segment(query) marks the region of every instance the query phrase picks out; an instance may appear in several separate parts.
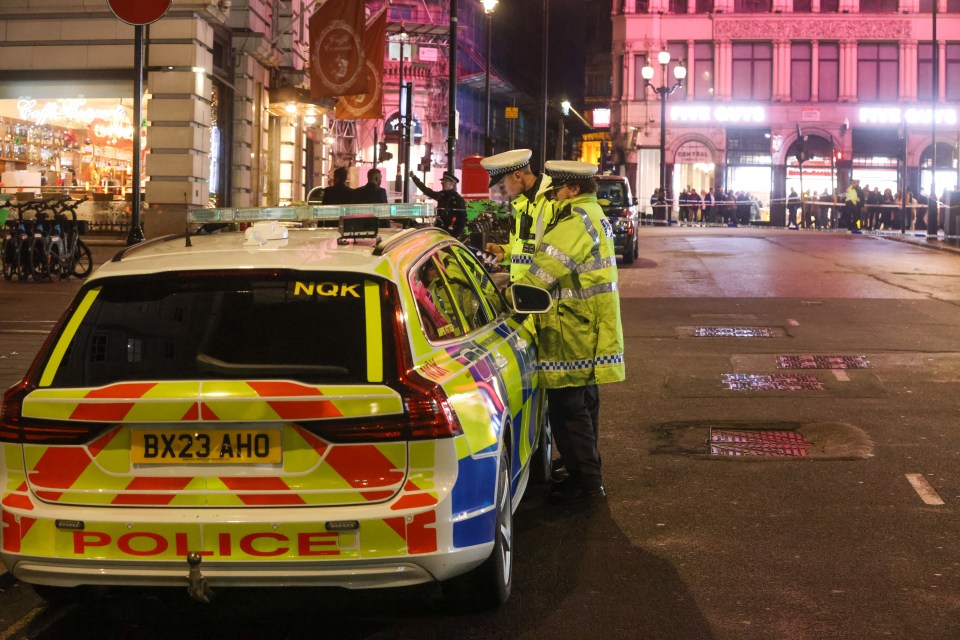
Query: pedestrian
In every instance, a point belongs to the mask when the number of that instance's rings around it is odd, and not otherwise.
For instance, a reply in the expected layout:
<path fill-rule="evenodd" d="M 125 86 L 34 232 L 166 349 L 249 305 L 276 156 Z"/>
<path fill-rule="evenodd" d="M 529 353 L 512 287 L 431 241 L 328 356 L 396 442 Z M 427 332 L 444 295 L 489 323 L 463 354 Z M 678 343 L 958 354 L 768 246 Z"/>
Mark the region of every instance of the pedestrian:
<path fill-rule="evenodd" d="M 688 191 L 688 209 L 691 225 L 696 225 L 702 222 L 702 214 L 701 209 L 702 205 L 702 201 L 696 189 L 690 187 Z"/>
<path fill-rule="evenodd" d="M 841 212 L 838 226 L 845 226 L 851 230 L 855 230 L 857 227 L 861 194 L 859 192 L 858 180 L 853 180 L 848 187 L 845 194 L 844 204 Z"/>
<path fill-rule="evenodd" d="M 353 203 L 358 204 L 384 204 L 388 203 L 387 194 L 386 190 L 381 187 L 382 179 L 382 174 L 379 168 L 370 168 L 367 173 L 367 184 L 352 191 Z"/>
<path fill-rule="evenodd" d="M 510 199 L 514 215 L 514 225 L 507 245 L 487 243 L 485 249 L 500 261 L 509 263 L 511 281 L 516 281 L 529 269 L 535 250 L 540 244 L 545 227 L 552 217 L 553 205 L 547 197 L 551 189 L 550 176 L 535 174 L 530 167 L 531 149 L 517 149 L 482 158 L 481 165 L 490 175 L 489 189 L 500 183 Z"/>
<path fill-rule="evenodd" d="M 459 182 L 458 178 L 450 171 L 444 171 L 441 178 L 441 191 L 435 191 L 429 188 L 416 176 L 414 172 L 410 171 L 410 176 L 417 188 L 427 196 L 437 201 L 437 225 L 447 231 L 455 238 L 459 238 L 465 228 L 467 215 L 465 202 L 461 195 L 456 191 L 456 186 Z"/>
<path fill-rule="evenodd" d="M 346 167 L 337 167 L 333 173 L 333 184 L 324 189 L 321 204 L 324 205 L 339 205 L 352 203 L 353 199 L 353 189 L 346 185 L 348 175 L 348 171 Z"/>
<path fill-rule="evenodd" d="M 534 253 L 532 266 L 520 281 L 549 290 L 555 301 L 551 311 L 536 317 L 539 346 L 539 383 L 547 391 L 549 418 L 560 457 L 569 475 L 551 487 L 550 502 L 564 504 L 597 500 L 605 497 L 598 443 L 600 400 L 598 384 L 624 381 L 623 343 L 613 231 L 596 198 L 596 165 L 575 161 L 548 161 L 545 170 L 552 179 L 557 203 L 553 219 L 546 227 L 540 248 Z"/>
<path fill-rule="evenodd" d="M 790 193 L 787 198 L 788 223 L 787 227 L 798 228 L 798 212 L 801 206 L 801 201 L 799 196 L 796 192 L 795 188 L 791 187 Z"/>

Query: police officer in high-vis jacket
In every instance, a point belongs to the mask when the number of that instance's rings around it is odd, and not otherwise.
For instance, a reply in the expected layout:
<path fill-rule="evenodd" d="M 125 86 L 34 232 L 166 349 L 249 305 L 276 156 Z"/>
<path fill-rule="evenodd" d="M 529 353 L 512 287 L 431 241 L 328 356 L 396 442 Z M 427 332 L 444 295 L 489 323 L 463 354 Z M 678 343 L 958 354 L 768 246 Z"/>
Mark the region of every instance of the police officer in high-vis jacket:
<path fill-rule="evenodd" d="M 529 164 L 532 153 L 531 149 L 516 149 L 481 159 L 481 165 L 490 175 L 489 189 L 502 181 L 504 189 L 511 200 L 515 218 L 514 229 L 510 236 L 509 243 L 505 245 L 490 243 L 486 244 L 486 250 L 496 256 L 501 262 L 508 261 L 511 280 L 516 281 L 529 269 L 535 251 L 541 240 L 545 225 L 549 222 L 552 204 L 547 198 L 551 182 L 548 176 L 534 174 Z"/>
<path fill-rule="evenodd" d="M 596 199 L 595 165 L 573 161 L 548 161 L 544 170 L 551 178 L 556 201 L 552 219 L 546 227 L 531 266 L 520 281 L 549 290 L 556 302 L 550 311 L 537 317 L 540 384 L 547 389 L 549 415 L 558 450 L 570 476 L 553 486 L 550 501 L 564 503 L 605 498 L 597 440 L 600 403 L 598 384 L 623 381 L 625 373 L 616 261 L 612 228 Z"/>

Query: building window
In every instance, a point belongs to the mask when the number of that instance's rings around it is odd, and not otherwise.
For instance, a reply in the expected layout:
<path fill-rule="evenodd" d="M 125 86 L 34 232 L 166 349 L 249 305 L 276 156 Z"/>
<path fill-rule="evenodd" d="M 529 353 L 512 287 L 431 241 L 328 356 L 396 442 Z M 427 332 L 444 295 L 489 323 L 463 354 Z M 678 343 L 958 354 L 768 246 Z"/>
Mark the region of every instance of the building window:
<path fill-rule="evenodd" d="M 668 66 L 667 71 L 667 75 L 663 83 L 672 86 L 676 81 L 676 77 L 674 74 L 674 68 L 679 65 L 686 65 L 687 53 L 687 47 L 686 42 L 668 42 L 667 49 L 671 57 L 671 61 Z M 676 99 L 686 99 L 688 91 L 687 88 L 688 82 L 684 81 L 683 85 L 673 94 Z M 688 68 L 688 75 L 690 70 Z"/>
<path fill-rule="evenodd" d="M 810 42 L 792 42 L 791 47 L 791 100 L 803 102 L 811 100 L 812 49 Z"/>
<path fill-rule="evenodd" d="M 946 11 L 949 13 L 960 13 L 960 0 L 947 0 L 947 4 Z"/>
<path fill-rule="evenodd" d="M 646 83 L 642 76 L 642 69 L 647 63 L 647 57 L 644 55 L 634 55 L 634 95 L 636 100 L 646 100 L 647 96 Z M 655 74 L 653 82 L 656 82 L 656 74 Z"/>
<path fill-rule="evenodd" d="M 960 43 L 948 43 L 946 46 L 946 55 L 945 66 L 946 94 L 944 98 L 949 101 L 960 101 Z"/>
<path fill-rule="evenodd" d="M 793 7 L 793 11 L 796 13 L 808 13 L 812 12 L 812 4 L 811 0 L 794 0 Z"/>
<path fill-rule="evenodd" d="M 858 63 L 857 70 L 858 92 L 858 101 L 865 102 L 893 101 L 899 98 L 898 75 L 899 68 L 898 57 L 899 53 L 897 43 L 858 43 Z"/>
<path fill-rule="evenodd" d="M 896 12 L 898 7 L 898 0 L 860 0 L 860 13 L 885 13 Z"/>
<path fill-rule="evenodd" d="M 698 100 L 711 100 L 714 96 L 714 47 L 712 42 L 703 42 L 694 44 L 694 65 L 692 81 L 694 94 L 694 98 Z"/>
<path fill-rule="evenodd" d="M 771 0 L 735 0 L 734 5 L 734 11 L 740 13 L 750 13 L 771 12 Z"/>
<path fill-rule="evenodd" d="M 617 84 L 616 88 L 618 92 L 619 97 L 622 98 L 626 96 L 625 77 L 625 65 L 627 61 L 624 55 L 617 55 Z"/>
<path fill-rule="evenodd" d="M 714 10 L 714 0 L 696 0 L 696 13 L 712 13 Z"/>
<path fill-rule="evenodd" d="M 772 43 L 736 43 L 732 45 L 733 74 L 732 98 L 736 100 L 769 100 L 772 95 Z"/>
<path fill-rule="evenodd" d="M 670 13 L 679 14 L 683 14 L 688 13 L 688 5 L 686 0 L 670 0 L 669 5 L 669 9 Z"/>
<path fill-rule="evenodd" d="M 925 13 L 929 14 L 932 13 L 933 4 L 933 0 L 920 0 L 918 10 L 919 13 Z"/>
<path fill-rule="evenodd" d="M 636 0 L 634 8 L 636 13 L 647 13 L 649 9 L 649 0 Z"/>
<path fill-rule="evenodd" d="M 917 99 L 932 99 L 933 95 L 933 47 L 931 42 L 919 42 L 917 50 L 918 69 L 917 72 Z"/>
<path fill-rule="evenodd" d="M 820 13 L 837 13 L 839 10 L 839 0 L 821 0 L 820 7 Z"/>
<path fill-rule="evenodd" d="M 819 67 L 818 90 L 818 100 L 825 102 L 834 102 L 838 100 L 839 82 L 839 43 L 833 42 L 821 42 L 819 46 Z"/>

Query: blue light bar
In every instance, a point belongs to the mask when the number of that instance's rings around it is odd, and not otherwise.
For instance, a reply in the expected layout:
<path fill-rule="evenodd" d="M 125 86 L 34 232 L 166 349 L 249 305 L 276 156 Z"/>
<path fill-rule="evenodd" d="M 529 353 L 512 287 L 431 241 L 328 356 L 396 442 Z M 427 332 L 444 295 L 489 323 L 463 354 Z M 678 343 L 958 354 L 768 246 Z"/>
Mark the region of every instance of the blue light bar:
<path fill-rule="evenodd" d="M 252 222 L 267 220 L 298 222 L 309 222 L 321 220 L 338 220 L 343 216 L 355 216 L 359 215 L 374 216 L 380 219 L 423 219 L 431 222 L 435 216 L 435 205 L 431 203 L 413 204 L 396 203 L 392 204 L 362 204 L 288 207 L 240 208 L 196 209 L 187 212 L 187 222 L 196 224 L 219 223 Z"/>

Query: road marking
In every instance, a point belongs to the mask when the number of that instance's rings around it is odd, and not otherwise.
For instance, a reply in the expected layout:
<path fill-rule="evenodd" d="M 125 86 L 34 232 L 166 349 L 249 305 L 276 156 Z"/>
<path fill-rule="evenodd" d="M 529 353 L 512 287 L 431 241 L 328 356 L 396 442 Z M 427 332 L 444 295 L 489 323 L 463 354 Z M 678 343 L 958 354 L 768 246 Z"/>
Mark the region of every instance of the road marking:
<path fill-rule="evenodd" d="M 923 474 L 915 473 L 910 474 L 905 474 L 905 476 L 925 504 L 930 505 L 937 506 L 945 504 L 936 491 L 928 482 Z"/>
<path fill-rule="evenodd" d="M 45 609 L 42 607 L 37 607 L 32 610 L 14 624 L 4 630 L 0 635 L 0 640 L 7 640 L 24 628 Z"/>
<path fill-rule="evenodd" d="M 836 379 L 841 382 L 849 382 L 850 380 L 849 375 L 843 370 L 831 370 Z"/>

